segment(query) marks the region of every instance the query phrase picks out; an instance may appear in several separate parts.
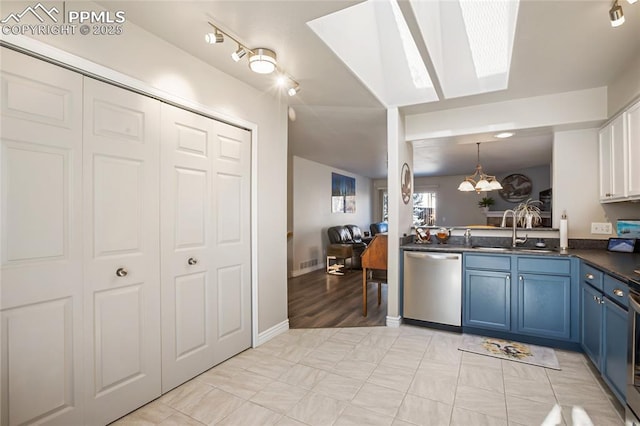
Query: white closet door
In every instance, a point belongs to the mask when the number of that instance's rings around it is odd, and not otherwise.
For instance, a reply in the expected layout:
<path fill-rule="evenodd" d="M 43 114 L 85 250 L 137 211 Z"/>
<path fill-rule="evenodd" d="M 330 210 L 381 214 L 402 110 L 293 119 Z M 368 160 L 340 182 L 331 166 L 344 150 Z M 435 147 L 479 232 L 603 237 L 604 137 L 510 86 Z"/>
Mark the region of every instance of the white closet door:
<path fill-rule="evenodd" d="M 219 122 L 214 122 L 213 179 L 213 253 L 214 267 L 212 271 L 215 291 L 216 311 L 216 364 L 251 346 L 251 299 L 250 200 L 251 144 L 250 132 Z"/>
<path fill-rule="evenodd" d="M 214 263 L 212 245 L 212 161 L 214 137 L 212 120 L 168 105 L 162 105 L 161 193 L 162 301 L 162 391 L 166 392 L 211 367 L 214 362 L 216 308 L 214 283 L 211 271 Z"/>
<path fill-rule="evenodd" d="M 161 212 L 163 352 L 163 393 L 250 346 L 250 281 L 249 277 L 250 253 L 246 244 L 249 240 L 249 212 L 241 210 L 249 207 L 249 161 L 249 147 L 250 141 L 248 132 L 218 123 L 211 119 L 167 105 L 162 106 L 162 177 Z M 229 210 L 221 203 L 224 213 L 214 210 L 220 195 L 230 200 Z M 230 163 L 232 167 L 221 165 L 220 161 Z"/>
<path fill-rule="evenodd" d="M 82 77 L 77 74 L 2 47 L 1 94 L 1 242 L 2 280 L 0 294 L 1 326 L 1 408 L 0 425 L 15 425 L 33 423 L 55 425 L 83 424 L 82 395 L 82 217 L 81 213 L 82 139 Z"/>
<path fill-rule="evenodd" d="M 85 286 L 84 301 L 87 420 L 88 424 L 106 424 L 160 395 L 161 390 L 160 349 L 159 202 L 159 154 L 160 102 L 89 78 L 84 78 L 84 201 L 85 229 L 84 242 Z"/>

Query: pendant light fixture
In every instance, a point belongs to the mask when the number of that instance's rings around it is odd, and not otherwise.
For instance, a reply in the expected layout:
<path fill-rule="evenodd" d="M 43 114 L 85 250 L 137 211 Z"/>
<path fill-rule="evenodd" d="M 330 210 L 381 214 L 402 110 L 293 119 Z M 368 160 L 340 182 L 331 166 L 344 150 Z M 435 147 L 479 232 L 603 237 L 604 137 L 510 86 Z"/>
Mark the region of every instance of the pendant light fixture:
<path fill-rule="evenodd" d="M 622 8 L 619 4 L 617 0 L 615 0 L 612 7 L 609 12 L 610 19 L 612 27 L 617 27 L 623 24 L 625 20 Z"/>
<path fill-rule="evenodd" d="M 497 180 L 494 176 L 485 174 L 480 163 L 480 142 L 477 142 L 477 163 L 476 168 L 473 174 L 465 178 L 458 188 L 459 191 L 468 192 L 474 191 L 479 192 L 483 192 L 502 189 L 502 185 Z"/>

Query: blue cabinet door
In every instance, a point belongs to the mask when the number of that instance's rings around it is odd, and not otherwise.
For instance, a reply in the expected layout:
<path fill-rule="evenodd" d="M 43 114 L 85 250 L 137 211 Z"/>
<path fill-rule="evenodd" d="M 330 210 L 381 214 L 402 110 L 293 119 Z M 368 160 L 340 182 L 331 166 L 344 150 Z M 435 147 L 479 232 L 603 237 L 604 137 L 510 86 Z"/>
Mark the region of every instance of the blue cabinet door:
<path fill-rule="evenodd" d="M 603 320 L 602 293 L 596 290 L 588 284 L 580 283 L 580 306 L 581 310 L 580 333 L 580 341 L 583 349 L 597 368 L 601 371 L 602 340 Z"/>
<path fill-rule="evenodd" d="M 530 335 L 560 339 L 569 339 L 571 334 L 571 304 L 570 300 L 571 290 L 571 277 L 539 274 L 527 274 L 523 273 L 518 275 L 517 294 L 518 301 L 517 332 Z"/>
<path fill-rule="evenodd" d="M 603 351 L 602 374 L 605 380 L 610 386 L 620 401 L 624 404 L 626 400 L 627 358 L 628 324 L 628 315 L 627 311 L 605 297 L 604 302 L 604 338 Z"/>
<path fill-rule="evenodd" d="M 511 282 L 509 273 L 468 269 L 465 272 L 463 314 L 463 325 L 468 326 L 498 330 L 509 331 L 511 327 L 510 323 L 511 313 Z"/>

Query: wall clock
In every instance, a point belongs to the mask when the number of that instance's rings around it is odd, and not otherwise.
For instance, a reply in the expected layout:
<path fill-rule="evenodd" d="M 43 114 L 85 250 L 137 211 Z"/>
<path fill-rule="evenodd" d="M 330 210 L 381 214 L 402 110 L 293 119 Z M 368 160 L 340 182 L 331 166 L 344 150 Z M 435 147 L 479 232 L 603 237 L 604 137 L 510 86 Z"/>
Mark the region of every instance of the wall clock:
<path fill-rule="evenodd" d="M 525 201 L 530 195 L 532 191 L 532 182 L 527 176 L 520 174 L 511 174 L 504 178 L 501 182 L 503 189 L 499 190 L 500 196 L 506 201 L 515 203 Z"/>
<path fill-rule="evenodd" d="M 412 195 L 412 178 L 410 169 L 407 163 L 404 163 L 401 170 L 401 193 L 404 204 L 408 204 L 411 199 Z"/>

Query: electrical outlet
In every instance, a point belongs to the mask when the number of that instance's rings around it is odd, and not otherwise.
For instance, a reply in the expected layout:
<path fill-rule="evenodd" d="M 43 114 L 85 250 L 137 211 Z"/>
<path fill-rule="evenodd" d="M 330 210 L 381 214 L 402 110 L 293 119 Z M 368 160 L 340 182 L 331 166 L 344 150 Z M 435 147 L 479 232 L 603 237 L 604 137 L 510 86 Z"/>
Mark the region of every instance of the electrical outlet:
<path fill-rule="evenodd" d="M 612 232 L 612 224 L 610 223 L 597 223 L 593 222 L 595 223 L 591 223 L 591 233 L 594 234 L 605 234 L 610 235 Z"/>

